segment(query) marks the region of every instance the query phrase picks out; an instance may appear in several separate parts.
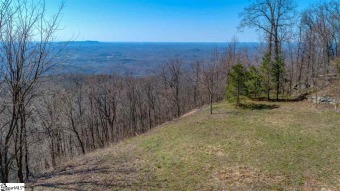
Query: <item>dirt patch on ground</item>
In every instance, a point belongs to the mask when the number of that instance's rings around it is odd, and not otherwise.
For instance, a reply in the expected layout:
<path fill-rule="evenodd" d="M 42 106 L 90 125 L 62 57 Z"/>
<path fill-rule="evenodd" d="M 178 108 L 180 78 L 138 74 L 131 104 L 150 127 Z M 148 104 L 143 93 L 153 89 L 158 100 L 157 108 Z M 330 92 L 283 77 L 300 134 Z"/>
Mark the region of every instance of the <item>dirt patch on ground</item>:
<path fill-rule="evenodd" d="M 189 116 L 193 114 L 194 114 L 200 110 L 201 109 L 195 109 L 181 116 L 181 118 Z"/>
<path fill-rule="evenodd" d="M 284 176 L 271 176 L 264 173 L 252 167 L 240 166 L 241 167 L 223 168 L 219 170 L 213 174 L 213 178 L 216 183 L 220 189 L 225 190 L 254 190 L 269 189 L 271 185 L 277 185 L 284 181 Z"/>
<path fill-rule="evenodd" d="M 339 191 L 335 187 L 331 188 L 326 185 L 322 185 L 317 179 L 310 176 L 305 177 L 298 183 L 292 183 L 289 177 L 282 175 L 271 175 L 267 173 L 262 172 L 256 168 L 244 166 L 235 167 L 223 168 L 217 171 L 213 175 L 213 179 L 215 183 L 215 188 L 222 190 L 285 190 L 292 190 L 317 191 L 321 190 L 330 191 Z"/>

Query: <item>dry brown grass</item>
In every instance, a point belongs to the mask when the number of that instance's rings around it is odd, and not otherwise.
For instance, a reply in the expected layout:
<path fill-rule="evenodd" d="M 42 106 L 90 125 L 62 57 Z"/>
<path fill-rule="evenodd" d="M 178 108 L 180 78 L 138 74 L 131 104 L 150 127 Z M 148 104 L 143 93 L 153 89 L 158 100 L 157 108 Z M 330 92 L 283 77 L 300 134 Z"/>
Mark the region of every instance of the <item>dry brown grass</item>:
<path fill-rule="evenodd" d="M 216 185 L 220 185 L 220 189 L 223 190 L 247 190 L 251 189 L 252 190 L 257 189 L 257 186 L 260 186 L 262 188 L 266 185 L 267 185 L 269 189 L 273 184 L 282 184 L 285 178 L 282 176 L 275 176 L 263 173 L 257 169 L 255 169 L 252 167 L 241 166 L 241 167 L 237 166 L 235 167 L 231 167 L 223 168 L 214 173 L 213 177 L 216 181 Z"/>
<path fill-rule="evenodd" d="M 153 186 L 145 184 L 153 178 L 151 174 L 140 169 L 142 165 L 143 161 L 138 153 L 136 146 L 131 144 L 119 144 L 112 147 L 100 150 L 69 162 L 53 172 L 44 174 L 34 182 L 29 184 L 29 187 L 33 190 L 125 190 L 125 189 L 129 190 L 134 189 L 143 190 L 144 187 Z"/>

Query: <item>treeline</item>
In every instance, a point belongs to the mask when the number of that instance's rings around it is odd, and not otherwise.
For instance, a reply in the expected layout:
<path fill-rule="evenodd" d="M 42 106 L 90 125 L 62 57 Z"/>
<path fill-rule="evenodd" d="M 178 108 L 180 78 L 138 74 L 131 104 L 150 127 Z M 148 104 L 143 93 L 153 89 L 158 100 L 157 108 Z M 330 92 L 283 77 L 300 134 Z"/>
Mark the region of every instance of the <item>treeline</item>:
<path fill-rule="evenodd" d="M 303 81 L 313 86 L 317 86 L 321 87 L 326 84 L 320 83 L 316 80 L 319 75 L 327 77 L 327 76 L 336 74 L 339 66 L 335 61 L 339 56 L 340 52 L 339 48 L 340 42 L 340 2 L 335 0 L 331 0 L 329 1 L 322 1 L 311 6 L 301 13 L 297 30 L 298 34 L 295 40 L 298 44 L 296 50 L 296 58 L 292 60 L 292 65 L 296 65 L 296 69 L 292 67 L 291 68 L 290 74 L 296 83 Z"/>
<path fill-rule="evenodd" d="M 17 118 L 16 125 L 10 137 L 7 150 L 7 161 L 3 160 L 1 181 L 24 181 L 46 169 L 55 168 L 63 162 L 81 154 L 85 154 L 96 149 L 105 147 L 119 141 L 145 132 L 158 125 L 176 118 L 193 109 L 209 103 L 224 99 L 224 90 L 226 79 L 225 66 L 222 54 L 216 52 L 212 58 L 185 65 L 180 59 L 171 59 L 156 71 L 148 76 L 140 77 L 114 75 L 77 75 L 41 76 L 35 83 L 35 88 L 25 96 L 24 114 L 20 114 Z M 2 94 L 2 101 L 1 126 L 1 136 L 9 135 L 8 127 L 12 122 L 12 118 L 6 117 L 17 113 L 12 112 L 15 105 L 10 105 L 7 100 L 12 99 L 10 94 Z M 4 85 L 1 89 L 7 89 Z M 20 115 L 25 116 L 21 120 Z"/>
<path fill-rule="evenodd" d="M 331 78 L 335 76 L 339 66 L 334 60 L 339 56 L 340 30 L 340 3 L 335 0 L 322 1 L 311 5 L 305 10 L 301 12 L 297 12 L 297 3 L 293 0 L 274 0 L 270 1 L 264 0 L 257 0 L 250 4 L 241 14 L 241 22 L 239 27 L 241 30 L 245 28 L 252 28 L 256 30 L 261 34 L 264 45 L 264 50 L 261 54 L 262 60 L 256 69 L 256 73 L 260 75 L 260 78 L 264 78 L 263 85 L 267 99 L 279 99 L 279 95 L 286 94 L 290 95 L 294 93 L 294 90 L 300 90 L 309 87 L 313 87 L 320 88 L 326 86 Z M 243 66 L 247 66 L 240 62 Z"/>
<path fill-rule="evenodd" d="M 98 148 L 102 148 L 120 140 L 143 133 L 160 124 L 178 117 L 191 110 L 205 104 L 223 99 L 223 89 L 226 75 L 222 72 L 217 72 L 211 75 L 207 74 L 210 64 L 196 62 L 192 71 L 185 70 L 184 64 L 178 59 L 171 59 L 156 74 L 145 77 L 134 77 L 114 75 L 94 75 L 88 76 L 80 75 L 60 76 L 42 84 L 44 94 L 39 97 L 34 105 L 39 107 L 35 108 L 36 118 L 33 122 L 38 131 L 31 131 L 29 143 L 39 142 L 32 151 L 41 151 L 38 168 L 33 170 L 37 172 L 47 168 L 55 167 L 62 162 L 75 156 L 89 152 Z M 216 80 L 211 84 L 205 83 L 207 77 Z M 221 61 L 215 66 L 222 67 Z"/>

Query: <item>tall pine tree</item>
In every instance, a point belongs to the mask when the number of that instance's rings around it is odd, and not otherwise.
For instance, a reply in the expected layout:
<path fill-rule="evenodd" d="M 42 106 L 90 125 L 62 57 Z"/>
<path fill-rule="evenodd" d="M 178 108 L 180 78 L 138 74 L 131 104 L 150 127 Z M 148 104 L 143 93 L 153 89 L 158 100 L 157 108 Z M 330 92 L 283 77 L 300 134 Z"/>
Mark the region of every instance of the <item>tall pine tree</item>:
<path fill-rule="evenodd" d="M 265 90 L 267 95 L 267 99 L 270 100 L 271 83 L 272 69 L 272 64 L 270 60 L 270 54 L 268 53 L 266 53 L 262 60 L 261 67 L 260 67 L 262 75 L 264 78 L 264 87 L 263 87 Z"/>
<path fill-rule="evenodd" d="M 264 82 L 264 78 L 261 74 L 258 68 L 254 66 L 250 66 L 248 74 L 248 78 L 246 82 L 247 90 L 248 92 L 248 96 L 255 98 L 259 97 L 262 93 L 264 89 L 264 85 L 263 87 Z"/>
<path fill-rule="evenodd" d="M 229 78 L 230 82 L 227 88 L 227 93 L 234 97 L 236 97 L 236 106 L 240 106 L 240 98 L 242 95 L 245 96 L 249 93 L 248 92 L 246 84 L 248 73 L 246 69 L 243 65 L 239 63 L 239 64 L 233 66 L 231 71 L 229 74 Z"/>
<path fill-rule="evenodd" d="M 276 100 L 280 99 L 279 98 L 281 83 L 284 77 L 285 68 L 284 65 L 284 61 L 282 57 L 283 56 L 277 56 L 275 59 L 275 61 L 272 66 L 272 71 L 273 81 L 275 85 L 276 91 Z"/>

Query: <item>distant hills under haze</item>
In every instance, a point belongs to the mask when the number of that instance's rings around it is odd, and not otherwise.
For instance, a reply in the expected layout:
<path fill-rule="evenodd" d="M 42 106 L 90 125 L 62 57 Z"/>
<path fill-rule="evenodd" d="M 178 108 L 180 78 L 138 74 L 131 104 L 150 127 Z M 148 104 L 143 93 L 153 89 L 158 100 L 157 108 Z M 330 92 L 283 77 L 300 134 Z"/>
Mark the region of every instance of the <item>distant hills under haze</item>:
<path fill-rule="evenodd" d="M 54 68 L 53 73 L 66 73 L 89 74 L 110 74 L 115 73 L 125 75 L 142 76 L 152 73 L 159 66 L 165 63 L 172 58 L 179 58 L 186 64 L 192 63 L 197 60 L 210 58 L 214 50 L 224 51 L 229 43 L 152 43 L 148 42 L 144 43 L 138 42 L 108 42 L 86 41 L 77 41 L 73 42 L 69 42 L 66 49 L 62 52 L 63 61 Z M 257 43 L 239 43 L 239 47 L 256 47 Z"/>

